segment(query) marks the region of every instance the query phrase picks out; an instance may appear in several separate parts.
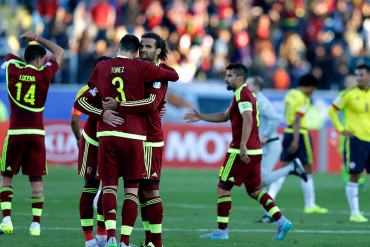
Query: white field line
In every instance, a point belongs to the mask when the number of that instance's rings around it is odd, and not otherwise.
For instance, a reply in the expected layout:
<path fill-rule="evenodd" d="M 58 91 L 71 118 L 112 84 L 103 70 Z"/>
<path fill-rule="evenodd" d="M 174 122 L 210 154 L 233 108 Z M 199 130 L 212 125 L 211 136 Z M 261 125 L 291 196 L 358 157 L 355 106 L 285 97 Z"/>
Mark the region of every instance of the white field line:
<path fill-rule="evenodd" d="M 168 203 L 164 202 L 164 206 L 168 208 L 194 209 L 202 209 L 207 210 L 216 208 L 216 203 L 204 204 L 190 203 L 192 204 L 186 203 Z M 233 205 L 233 209 L 237 209 L 251 211 L 255 211 L 262 212 L 262 210 L 257 203 L 255 207 Z M 349 210 L 330 210 L 330 207 L 329 210 L 328 215 L 344 215 L 349 216 Z M 303 215 L 303 207 L 301 208 L 283 208 L 279 207 L 283 212 L 287 212 L 302 213 Z M 48 216 L 59 217 L 63 218 L 68 216 L 72 216 L 69 214 L 54 214 L 56 215 L 46 212 L 49 210 L 43 211 L 46 213 L 42 214 L 47 217 Z M 12 210 L 14 215 L 27 216 L 31 214 L 31 210 L 28 212 L 17 212 L 16 210 Z M 370 212 L 363 212 L 363 216 L 364 215 L 370 216 Z M 77 209 L 77 205 L 76 203 L 76 207 Z M 76 213 L 77 215 L 77 210 Z"/>
<path fill-rule="evenodd" d="M 322 235 L 331 234 L 335 235 L 340 234 L 346 234 L 350 235 L 351 234 L 370 234 L 370 230 L 314 230 L 290 230 L 294 233 L 307 234 L 324 234 Z M 215 229 L 199 228 L 192 229 L 190 228 L 164 228 L 162 232 L 186 232 L 201 233 L 210 232 Z M 252 228 L 248 229 L 229 229 L 229 232 L 240 233 L 273 233 L 276 231 L 273 229 L 261 229 Z M 42 230 L 47 231 L 81 231 L 81 228 L 75 227 L 42 227 Z M 26 227 L 15 227 L 15 229 L 29 229 Z M 143 228 L 134 228 L 137 230 L 143 231 Z"/>

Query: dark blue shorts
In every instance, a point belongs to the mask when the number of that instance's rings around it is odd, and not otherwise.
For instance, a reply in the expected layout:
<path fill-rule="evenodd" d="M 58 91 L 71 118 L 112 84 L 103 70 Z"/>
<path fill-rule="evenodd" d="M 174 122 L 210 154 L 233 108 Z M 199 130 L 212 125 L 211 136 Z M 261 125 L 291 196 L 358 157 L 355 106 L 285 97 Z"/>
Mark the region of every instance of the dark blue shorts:
<path fill-rule="evenodd" d="M 346 165 L 349 169 L 349 173 L 354 174 L 359 174 L 363 172 L 365 168 L 369 174 L 370 170 L 370 142 L 363 141 L 355 137 L 345 138 L 343 157 Z"/>
<path fill-rule="evenodd" d="M 280 156 L 280 160 L 283 162 L 289 162 L 296 158 L 300 159 L 303 165 L 312 165 L 313 163 L 313 151 L 312 140 L 308 132 L 306 133 L 301 133 L 300 136 L 299 141 L 299 145 L 297 151 L 293 154 L 289 153 L 288 150 L 293 139 L 293 134 L 291 133 L 284 133 L 283 140 L 282 144 L 283 148 L 282 152 Z"/>

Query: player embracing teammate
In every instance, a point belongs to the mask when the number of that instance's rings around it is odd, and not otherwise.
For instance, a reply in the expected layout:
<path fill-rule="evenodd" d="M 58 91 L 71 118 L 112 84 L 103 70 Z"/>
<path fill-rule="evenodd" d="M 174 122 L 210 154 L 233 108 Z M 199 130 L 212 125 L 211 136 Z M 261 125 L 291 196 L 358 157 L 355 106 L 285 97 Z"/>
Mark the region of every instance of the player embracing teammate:
<path fill-rule="evenodd" d="M 161 225 L 163 208 L 158 191 L 159 186 L 160 170 L 155 170 L 157 160 L 161 159 L 163 139 L 147 142 L 147 115 L 141 113 L 151 109 L 158 112 L 158 119 L 150 118 L 156 124 L 160 121 L 158 107 L 163 104 L 163 100 L 167 86 L 167 81 L 176 81 L 178 77 L 177 73 L 171 68 L 163 64 L 159 66 L 145 61 L 134 59 L 140 46 L 139 40 L 134 35 L 125 35 L 121 40 L 117 57 L 99 63 L 93 71 L 89 81 L 90 90 L 76 100 L 75 107 L 85 113 L 102 119 L 109 110 L 101 110 L 88 104 L 89 93 L 98 92 L 102 101 L 106 99 L 115 99 L 113 106 L 117 108 L 124 123 L 120 120 L 112 124 L 108 124 L 103 121 L 98 122 L 97 134 L 99 141 L 98 169 L 103 188 L 103 208 L 105 224 L 107 232 L 107 247 L 117 247 L 116 232 L 116 220 L 117 202 L 116 198 L 117 186 L 119 177 L 124 178 L 124 186 L 125 196 L 122 208 L 122 218 L 120 246 L 129 246 L 129 239 L 137 217 L 139 201 L 138 197 L 139 185 L 143 187 L 143 193 L 142 206 L 148 210 L 148 220 L 152 239 L 147 238 L 147 245 L 152 246 L 161 246 Z M 154 36 L 150 36 L 147 47 L 154 48 L 154 55 L 149 50 L 144 54 L 159 56 L 163 48 L 157 41 Z M 153 159 L 145 159 L 149 156 L 158 157 Z M 142 179 L 151 179 L 143 183 Z M 149 88 L 157 92 L 151 93 Z M 136 114 L 129 113 L 133 110 Z M 152 148 L 158 148 L 157 152 Z M 149 97 L 145 98 L 147 92 Z M 155 212 L 151 215 L 150 211 Z"/>

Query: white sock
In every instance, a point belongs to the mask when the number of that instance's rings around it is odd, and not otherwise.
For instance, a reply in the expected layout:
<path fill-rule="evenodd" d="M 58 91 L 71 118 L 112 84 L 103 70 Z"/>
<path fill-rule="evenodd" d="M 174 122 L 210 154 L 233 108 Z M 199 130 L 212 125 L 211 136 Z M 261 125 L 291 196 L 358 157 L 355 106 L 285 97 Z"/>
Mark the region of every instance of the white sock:
<path fill-rule="evenodd" d="M 277 180 L 271 184 L 270 185 L 268 190 L 268 194 L 274 199 L 275 199 L 283 184 L 286 178 L 286 176 L 282 177 L 281 177 Z"/>
<path fill-rule="evenodd" d="M 305 208 L 313 208 L 315 205 L 315 196 L 314 185 L 312 175 L 307 175 L 307 182 L 301 180 L 301 187 L 303 192 Z"/>
<path fill-rule="evenodd" d="M 293 165 L 289 165 L 284 167 L 283 167 L 273 171 L 266 176 L 263 181 L 265 185 L 269 185 L 273 183 L 279 179 L 279 178 L 284 177 L 289 174 L 289 172 L 293 171 L 294 170 L 294 166 Z"/>
<path fill-rule="evenodd" d="M 32 222 L 30 226 L 30 228 L 40 228 L 40 223 L 36 222 Z"/>
<path fill-rule="evenodd" d="M 349 205 L 351 212 L 351 216 L 356 215 L 360 213 L 359 206 L 359 192 L 358 194 L 359 188 L 358 183 L 348 181 L 346 188 L 346 195 Z"/>
<path fill-rule="evenodd" d="M 11 222 L 11 217 L 9 216 L 5 216 L 2 220 L 3 223 L 6 223 Z"/>

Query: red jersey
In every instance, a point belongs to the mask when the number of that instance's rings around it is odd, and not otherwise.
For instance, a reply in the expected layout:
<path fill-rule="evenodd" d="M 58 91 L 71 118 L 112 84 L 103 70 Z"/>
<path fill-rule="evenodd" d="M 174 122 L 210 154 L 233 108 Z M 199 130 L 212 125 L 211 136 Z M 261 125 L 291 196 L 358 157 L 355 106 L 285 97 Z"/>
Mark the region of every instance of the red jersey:
<path fill-rule="evenodd" d="M 97 120 L 92 117 L 93 116 L 88 116 L 84 126 L 82 135 L 86 138 L 84 139 L 92 138 L 94 142 L 95 141 L 98 142 L 96 135 L 97 127 Z M 85 84 L 78 92 L 76 96 L 76 100 L 77 99 L 86 92 L 90 95 L 89 100 L 89 104 L 102 108 L 102 107 L 99 95 L 96 93 L 87 92 L 89 91 L 89 87 Z M 84 113 L 74 107 L 73 106 L 72 113 L 73 115 L 80 116 Z M 87 135 L 88 137 L 84 136 Z"/>
<path fill-rule="evenodd" d="M 163 135 L 163 131 L 161 121 L 160 111 L 165 102 L 165 97 L 168 87 L 168 81 L 164 81 L 160 82 L 153 82 L 145 87 L 145 94 L 148 100 L 153 101 L 151 104 L 144 104 L 140 105 L 139 102 L 122 102 L 120 105 L 120 111 L 131 113 L 140 112 L 146 112 L 147 114 L 146 128 L 147 140 L 149 142 L 163 142 L 164 138 Z M 162 63 L 163 64 L 158 65 L 164 68 L 169 68 L 167 65 Z"/>
<path fill-rule="evenodd" d="M 260 150 L 261 146 L 258 134 L 258 111 L 255 97 L 245 84 L 243 84 L 234 92 L 234 96 L 231 105 L 229 109 L 232 128 L 232 141 L 229 147 L 235 149 L 240 149 L 240 143 L 242 135 L 242 131 L 243 121 L 241 113 L 246 110 L 252 111 L 253 121 L 251 132 L 249 138 L 247 142 L 247 150 Z"/>
<path fill-rule="evenodd" d="M 163 81 L 161 82 L 153 82 L 151 86 L 146 88 L 146 95 L 148 95 L 155 94 L 156 96 L 153 106 L 154 110 L 147 115 L 147 125 L 146 123 L 147 131 L 147 141 L 150 142 L 162 142 L 164 139 L 163 135 L 163 131 L 161 121 L 160 111 L 165 102 L 164 101 L 168 86 L 168 82 L 167 81 Z"/>
<path fill-rule="evenodd" d="M 5 57 L 6 63 L 4 64 L 6 67 L 6 78 L 8 94 L 10 103 L 10 129 L 44 129 L 43 120 L 43 115 L 44 107 L 50 83 L 54 75 L 57 71 L 59 67 L 58 63 L 54 60 L 50 60 L 40 68 L 38 68 L 26 63 L 16 56 L 10 54 Z"/>
<path fill-rule="evenodd" d="M 137 105 L 144 105 L 152 103 L 154 99 L 144 99 L 145 95 L 145 83 L 150 85 L 154 81 L 161 81 L 165 80 L 174 81 L 178 80 L 178 74 L 171 68 L 167 67 L 157 66 L 149 62 L 121 57 L 118 57 L 100 62 L 95 68 L 90 78 L 89 83 L 91 88 L 96 87 L 102 100 L 108 97 L 112 97 L 121 102 L 130 101 L 135 101 Z M 146 114 L 138 113 L 133 114 L 121 112 L 120 116 L 124 119 L 124 124 L 114 127 L 104 123 L 103 121 L 99 121 L 98 126 L 98 132 L 97 136 L 115 136 L 141 140 L 146 140 Z"/>

